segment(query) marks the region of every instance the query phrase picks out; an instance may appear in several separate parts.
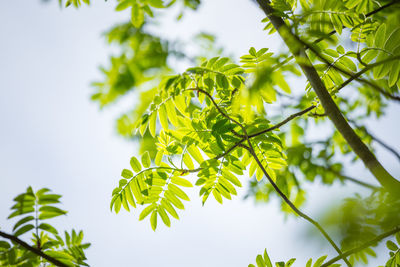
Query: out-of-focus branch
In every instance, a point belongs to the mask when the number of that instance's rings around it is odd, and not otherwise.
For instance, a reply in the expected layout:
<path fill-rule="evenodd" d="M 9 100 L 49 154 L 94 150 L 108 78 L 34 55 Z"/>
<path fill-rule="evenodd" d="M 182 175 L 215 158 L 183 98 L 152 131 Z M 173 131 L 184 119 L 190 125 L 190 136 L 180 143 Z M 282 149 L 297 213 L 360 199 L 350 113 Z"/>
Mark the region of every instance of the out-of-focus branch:
<path fill-rule="evenodd" d="M 400 231 L 400 225 L 392 230 L 382 234 L 371 240 L 358 247 L 355 248 L 347 251 L 343 253 L 343 255 L 335 257 L 330 260 L 322 265 L 320 266 L 323 267 L 327 267 L 331 265 L 337 261 L 352 254 L 356 253 L 363 250 L 364 249 L 368 248 L 370 246 L 375 244 L 383 239 L 388 237 Z"/>
<path fill-rule="evenodd" d="M 387 144 L 379 138 L 377 137 L 373 134 L 365 127 L 361 128 L 360 126 L 356 124 L 354 120 L 349 120 L 354 126 L 360 129 L 361 129 L 368 135 L 376 142 L 389 151 L 400 161 L 400 153 L 398 152 L 393 148 Z"/>

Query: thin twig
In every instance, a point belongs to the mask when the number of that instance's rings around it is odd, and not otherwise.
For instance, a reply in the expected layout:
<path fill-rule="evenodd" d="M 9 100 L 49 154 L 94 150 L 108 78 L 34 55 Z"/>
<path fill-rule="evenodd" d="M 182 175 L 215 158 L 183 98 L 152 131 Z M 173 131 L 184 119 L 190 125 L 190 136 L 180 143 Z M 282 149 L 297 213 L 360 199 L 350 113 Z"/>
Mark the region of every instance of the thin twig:
<path fill-rule="evenodd" d="M 400 161 L 400 153 L 398 152 L 393 148 L 387 144 L 379 138 L 377 137 L 373 134 L 365 127 L 361 128 L 360 126 L 356 124 L 354 120 L 349 120 L 355 127 L 361 129 L 368 135 L 376 142 L 385 148 L 389 151 Z"/>
<path fill-rule="evenodd" d="M 268 132 L 272 131 L 281 127 L 290 121 L 297 117 L 301 116 L 317 107 L 313 105 L 297 113 L 291 115 L 287 118 L 281 122 L 269 128 L 259 132 L 252 134 L 248 136 L 250 138 L 267 133 Z"/>
<path fill-rule="evenodd" d="M 36 248 L 31 246 L 22 240 L 15 236 L 8 234 L 4 232 L 0 231 L 0 236 L 1 236 L 12 241 L 17 243 L 26 249 L 39 256 L 43 258 L 57 266 L 62 267 L 67 267 L 69 266 L 52 257 L 46 254 L 40 250 Z"/>

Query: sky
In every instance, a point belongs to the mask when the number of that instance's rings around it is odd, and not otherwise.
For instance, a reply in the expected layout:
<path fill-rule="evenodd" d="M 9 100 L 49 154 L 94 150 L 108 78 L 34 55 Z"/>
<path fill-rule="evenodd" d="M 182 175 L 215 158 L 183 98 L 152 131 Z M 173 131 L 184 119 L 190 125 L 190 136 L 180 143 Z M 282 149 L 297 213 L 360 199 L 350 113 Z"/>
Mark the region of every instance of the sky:
<path fill-rule="evenodd" d="M 122 211 L 117 215 L 109 211 L 109 203 L 112 190 L 117 184 L 121 170 L 129 166 L 129 158 L 136 154 L 137 146 L 118 136 L 115 129 L 115 120 L 119 113 L 134 102 L 133 96 L 116 106 L 101 110 L 89 99 L 93 89 L 89 84 L 101 76 L 97 66 L 106 64 L 112 51 L 107 45 L 101 34 L 114 24 L 127 21 L 129 14 L 115 12 L 113 2 L 96 1 L 89 7 L 60 9 L 55 1 L 44 5 L 38 0 L 24 1 L 0 1 L 0 227 L 10 233 L 14 222 L 6 220 L 12 205 L 12 198 L 26 189 L 30 184 L 35 190 L 46 186 L 56 193 L 62 195 L 62 208 L 69 211 L 68 215 L 53 220 L 58 229 L 83 229 L 85 234 L 85 240 L 93 244 L 87 252 L 88 262 L 91 266 L 149 266 L 205 266 L 245 266 L 255 261 L 256 255 L 267 248 L 272 259 L 276 261 L 298 257 L 297 266 L 303 266 L 310 256 L 315 258 L 327 254 L 335 256 L 334 251 L 317 240 L 304 238 L 302 234 L 307 227 L 306 221 L 292 217 L 285 218 L 280 212 L 277 201 L 256 205 L 253 200 L 243 200 L 245 189 L 241 190 L 238 197 L 221 205 L 212 200 L 202 207 L 196 187 L 190 194 L 191 200 L 180 214 L 180 221 L 173 220 L 171 228 L 160 225 L 156 232 L 151 231 L 149 221 L 139 222 L 137 211 L 130 213 Z M 264 16 L 250 0 L 214 0 L 205 2 L 197 13 L 188 12 L 179 24 L 168 18 L 155 32 L 165 36 L 185 39 L 200 31 L 212 32 L 218 37 L 218 42 L 236 55 L 245 54 L 250 46 L 280 48 L 279 39 L 269 37 L 263 32 L 260 21 Z M 318 216 L 325 205 L 335 201 L 341 196 L 355 191 L 362 192 L 359 187 L 320 187 L 317 183 L 306 187 L 310 190 L 307 204 L 303 210 L 311 216 Z M 399 151 L 398 128 L 393 129 L 393 123 L 400 111 L 398 104 L 387 109 L 390 115 L 378 122 L 372 119 L 369 123 L 376 135 L 382 136 Z M 386 167 L 398 177 L 400 173 L 398 162 L 383 150 L 379 149 L 376 155 L 385 162 Z M 374 181 L 361 165 L 357 165 L 350 172 L 365 177 L 369 181 Z M 375 261 L 382 264 L 387 252 Z"/>

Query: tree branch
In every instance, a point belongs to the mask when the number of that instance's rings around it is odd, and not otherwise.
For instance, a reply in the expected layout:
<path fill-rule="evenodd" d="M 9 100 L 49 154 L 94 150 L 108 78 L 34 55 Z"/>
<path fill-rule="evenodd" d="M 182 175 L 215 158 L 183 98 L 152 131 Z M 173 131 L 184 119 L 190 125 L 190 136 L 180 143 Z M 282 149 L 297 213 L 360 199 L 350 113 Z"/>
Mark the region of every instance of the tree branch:
<path fill-rule="evenodd" d="M 282 198 L 292 209 L 295 213 L 302 217 L 311 223 L 319 230 L 338 253 L 340 256 L 342 253 L 338 246 L 337 246 L 324 229 L 315 221 L 313 219 L 302 212 L 293 204 L 279 188 L 268 174 L 262 164 L 259 160 L 257 156 L 251 143 L 250 138 L 245 127 L 239 122 L 232 118 L 221 109 L 215 101 L 211 94 L 204 90 L 200 88 L 189 88 L 189 90 L 201 92 L 205 94 L 212 102 L 218 111 L 219 113 L 239 126 L 242 130 L 245 136 L 248 146 L 241 144 L 244 140 L 243 139 L 236 143 L 235 146 L 239 146 L 244 148 L 248 150 L 255 160 L 276 191 Z M 316 107 L 312 106 L 304 110 L 295 114 L 294 114 L 285 120 L 275 126 L 255 134 L 252 137 L 271 131 L 278 128 L 293 119 L 306 113 Z M 345 257 L 344 260 L 349 267 L 352 267 Z"/>
<path fill-rule="evenodd" d="M 361 71 L 359 73 L 355 73 L 349 72 L 337 66 L 331 62 L 320 53 L 311 45 L 305 42 L 296 36 L 296 41 L 297 41 L 304 45 L 308 49 L 314 53 L 320 60 L 332 68 L 342 73 L 350 78 L 341 85 L 339 88 L 334 90 L 337 91 L 341 89 L 349 83 L 354 80 L 365 84 L 389 98 L 400 102 L 400 96 L 393 95 L 387 92 L 376 84 L 366 79 L 360 77 L 363 73 L 372 68 L 381 64 L 389 62 L 400 58 L 400 56 L 396 56 L 392 59 L 391 57 L 386 59 L 369 65 L 371 68 L 365 68 Z"/>
<path fill-rule="evenodd" d="M 374 89 L 378 91 L 382 94 L 391 99 L 398 101 L 400 101 L 400 96 L 393 95 L 389 93 L 377 85 L 367 80 L 360 78 L 362 74 L 363 74 L 377 66 L 396 60 L 400 60 L 400 55 L 395 56 L 387 58 L 383 60 L 368 65 L 360 71 L 356 73 L 351 73 L 344 70 L 331 63 L 319 53 L 314 49 L 311 49 L 307 44 L 306 46 L 311 50 L 323 61 L 327 64 L 333 68 L 350 77 L 349 79 L 344 82 L 337 88 L 333 90 L 334 93 L 339 91 L 349 84 L 353 81 L 356 80 L 360 82 L 364 83 L 370 86 Z"/>
<path fill-rule="evenodd" d="M 395 0 L 374 10 L 366 14 L 365 13 L 365 17 L 369 17 L 381 11 L 382 10 L 387 8 L 395 4 L 400 2 L 400 0 Z M 337 33 L 337 31 L 335 30 L 333 30 L 327 34 L 323 37 L 321 37 L 312 42 L 314 43 L 312 44 L 316 44 L 324 40 L 324 39 Z M 273 69 L 275 70 L 289 62 L 290 60 L 294 58 L 294 56 L 291 56 L 287 58 L 282 62 L 277 64 Z M 354 28 L 358 28 L 361 24 L 359 24 L 354 27 Z M 346 28 L 344 25 L 342 28 Z M 306 46 L 305 49 L 308 49 Z"/>
<path fill-rule="evenodd" d="M 15 236 L 8 234 L 4 232 L 0 231 L 0 236 L 2 236 L 2 237 L 10 240 L 17 243 L 29 251 L 43 258 L 57 266 L 62 267 L 67 267 L 69 266 L 52 257 L 46 254 L 40 250 L 36 248 L 31 246 L 25 242 L 21 240 Z"/>
<path fill-rule="evenodd" d="M 349 120 L 355 127 L 361 129 L 368 135 L 376 142 L 389 151 L 400 161 L 400 154 L 395 149 L 391 147 L 379 138 L 374 135 L 365 127 L 361 128 L 360 126 L 356 124 L 354 120 Z"/>
<path fill-rule="evenodd" d="M 248 143 L 248 146 L 246 146 L 242 145 L 242 147 L 246 148 L 256 161 L 256 162 L 273 187 L 274 189 L 293 211 L 299 216 L 303 218 L 315 226 L 322 234 L 328 241 L 341 257 L 345 261 L 347 265 L 351 267 L 351 265 L 342 253 L 340 249 L 335 243 L 326 231 L 322 228 L 320 224 L 304 213 L 297 208 L 279 188 L 275 183 L 272 178 L 271 178 L 262 164 L 258 158 L 251 143 L 249 139 L 247 139 Z"/>
<path fill-rule="evenodd" d="M 269 128 L 259 132 L 252 134 L 248 136 L 250 138 L 267 133 L 267 132 L 272 131 L 281 127 L 290 121 L 297 117 L 301 116 L 317 107 L 313 105 L 297 113 L 291 115 L 287 118 L 281 122 Z"/>
<path fill-rule="evenodd" d="M 276 16 L 274 10 L 270 5 L 269 1 L 265 0 L 257 0 L 260 6 L 265 13 L 292 53 L 295 57 L 297 62 L 302 69 L 304 73 L 321 102 L 327 115 L 344 138 L 353 150 L 360 158 L 375 177 L 387 190 L 394 194 L 400 195 L 400 182 L 390 175 L 350 126 L 333 100 L 308 57 L 303 46 L 303 42 L 295 35 L 290 30 L 281 17 Z"/>
<path fill-rule="evenodd" d="M 388 237 L 400 231 L 400 226 L 398 226 L 392 230 L 382 234 L 371 240 L 365 243 L 360 246 L 353 249 L 351 249 L 345 252 L 340 256 L 335 257 L 330 260 L 322 265 L 320 266 L 323 267 L 327 267 L 339 260 L 350 255 L 358 252 L 363 250 L 364 249 L 369 247 L 370 246 L 375 244 L 383 239 Z"/>
<path fill-rule="evenodd" d="M 338 176 L 343 180 L 347 180 L 357 184 L 361 186 L 363 186 L 373 190 L 378 190 L 380 187 L 375 186 L 370 184 L 348 176 L 334 171 L 332 170 L 330 170 L 330 171 Z"/>

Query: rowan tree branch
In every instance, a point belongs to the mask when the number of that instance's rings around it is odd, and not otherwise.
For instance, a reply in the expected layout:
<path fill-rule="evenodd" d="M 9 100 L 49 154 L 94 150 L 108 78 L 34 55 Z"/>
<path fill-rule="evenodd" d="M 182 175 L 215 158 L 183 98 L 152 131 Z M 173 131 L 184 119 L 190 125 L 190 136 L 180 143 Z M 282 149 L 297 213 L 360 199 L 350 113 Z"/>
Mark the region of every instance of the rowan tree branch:
<path fill-rule="evenodd" d="M 339 248 L 327 233 L 319 224 L 310 217 L 305 214 L 298 209 L 286 196 L 279 188 L 268 174 L 256 154 L 250 140 L 250 135 L 248 135 L 246 128 L 239 122 L 231 117 L 221 109 L 215 101 L 211 94 L 204 90 L 200 88 L 190 88 L 189 90 L 197 90 L 197 91 L 205 94 L 212 102 L 220 114 L 234 123 L 239 126 L 242 130 L 245 136 L 248 146 L 241 144 L 241 141 L 238 142 L 238 146 L 242 147 L 248 150 L 255 160 L 276 191 L 282 198 L 292 209 L 295 213 L 302 217 L 314 225 L 324 236 L 333 247 L 337 251 L 339 255 L 343 255 Z M 271 127 L 269 131 L 278 128 L 294 118 L 303 114 L 313 109 L 316 106 L 311 106 L 305 110 L 295 114 L 291 116 L 275 127 Z M 344 260 L 349 267 L 351 267 L 351 265 L 344 256 Z M 258 135 L 265 133 L 269 130 L 261 131 Z M 256 134 L 252 137 L 257 136 Z"/>
<path fill-rule="evenodd" d="M 365 17 L 369 17 L 395 4 L 400 2 L 400 0 L 395 0 L 374 10 L 366 14 L 365 13 Z M 313 44 L 316 44 L 322 41 L 328 37 L 333 35 L 337 33 L 337 31 L 335 30 L 333 30 L 324 36 L 319 38 L 314 41 L 313 40 Z M 280 63 L 273 67 L 274 70 L 279 68 L 287 63 L 294 58 L 294 56 L 290 56 Z M 359 24 L 354 27 L 354 28 L 358 28 L 362 23 Z M 345 29 L 346 27 L 344 26 L 341 28 Z M 307 50 L 308 48 L 306 47 L 305 49 Z"/>
<path fill-rule="evenodd" d="M 388 237 L 400 231 L 400 226 L 398 226 L 392 230 L 382 234 L 371 240 L 365 243 L 360 246 L 353 249 L 351 249 L 343 253 L 343 254 L 333 258 L 327 262 L 320 266 L 323 267 L 327 267 L 331 265 L 344 257 L 346 257 L 350 255 L 358 252 L 369 247 L 370 246 L 375 244 L 383 239 Z"/>
<path fill-rule="evenodd" d="M 366 187 L 373 190 L 378 190 L 380 187 L 375 186 L 365 182 L 359 180 L 349 176 L 343 174 L 330 169 L 328 170 L 330 171 L 339 177 L 340 179 L 350 181 L 359 185 L 362 186 Z"/>
<path fill-rule="evenodd" d="M 291 115 L 287 118 L 281 122 L 269 128 L 253 134 L 252 134 L 247 137 L 251 138 L 255 137 L 277 129 L 281 127 L 290 121 L 297 117 L 301 116 L 317 107 L 313 105 L 297 113 Z"/>
<path fill-rule="evenodd" d="M 379 92 L 389 98 L 400 102 L 400 96 L 393 95 L 389 93 L 376 84 L 366 79 L 360 77 L 363 73 L 372 68 L 385 63 L 395 60 L 400 58 L 400 56 L 396 56 L 392 59 L 393 58 L 388 58 L 379 62 L 374 63 L 369 65 L 371 68 L 365 68 L 358 73 L 353 73 L 343 69 L 339 67 L 331 62 L 325 57 L 314 47 L 312 45 L 305 42 L 296 36 L 296 40 L 306 47 L 309 50 L 313 52 L 319 59 L 330 67 L 342 73 L 350 78 L 343 83 L 339 88 L 333 91 L 337 91 L 341 89 L 352 81 L 355 80 L 359 82 L 363 83 L 369 86 L 373 89 Z"/>
<path fill-rule="evenodd" d="M 31 246 L 22 240 L 15 236 L 8 234 L 4 232 L 0 231 L 0 236 L 2 237 L 10 240 L 17 243 L 26 249 L 39 256 L 43 258 L 57 266 L 62 267 L 67 267 L 69 266 L 52 257 L 46 254 L 40 250 L 36 248 Z"/>
<path fill-rule="evenodd" d="M 295 35 L 291 31 L 281 18 L 275 15 L 275 11 L 271 6 L 269 0 L 257 0 L 258 3 L 286 44 L 291 52 L 295 57 L 297 62 L 302 69 L 310 84 L 316 93 L 327 115 L 344 138 L 353 150 L 356 153 L 379 182 L 382 185 L 390 192 L 397 195 L 400 195 L 400 182 L 387 172 L 387 171 L 380 163 L 351 127 L 346 120 L 324 85 L 317 72 L 308 57 L 305 51 L 303 42 Z"/>
<path fill-rule="evenodd" d="M 319 58 L 326 64 L 338 71 L 349 77 L 350 77 L 337 88 L 333 90 L 333 93 L 338 92 L 353 81 L 356 80 L 369 86 L 389 98 L 393 100 L 400 101 L 400 96 L 393 95 L 383 89 L 379 86 L 372 82 L 368 80 L 361 78 L 361 75 L 374 68 L 380 65 L 385 64 L 392 61 L 400 59 L 400 55 L 389 57 L 383 60 L 368 65 L 360 71 L 356 73 L 352 73 L 345 70 L 337 66 L 322 55 L 314 48 L 310 45 L 301 40 L 301 42 L 309 49 Z"/>
<path fill-rule="evenodd" d="M 249 146 L 242 145 L 240 145 L 249 151 L 249 152 L 253 157 L 256 161 L 257 164 L 273 187 L 274 189 L 279 195 L 296 214 L 309 222 L 315 226 L 322 234 L 328 241 L 331 245 L 337 252 L 346 263 L 349 267 L 353 266 L 350 263 L 342 253 L 340 249 L 329 235 L 318 222 L 314 220 L 310 217 L 298 209 L 280 189 L 269 175 L 264 167 L 258 158 L 251 143 L 249 139 L 247 137 L 248 145 Z"/>
<path fill-rule="evenodd" d="M 278 129 L 287 123 L 296 118 L 305 114 L 310 111 L 317 107 L 315 106 L 311 106 L 301 111 L 291 115 L 284 120 L 277 124 L 269 128 L 259 132 L 250 135 L 247 137 L 252 138 L 261 135 L 274 130 Z M 356 179 L 331 170 L 328 171 L 333 172 L 343 180 L 347 180 L 362 186 L 369 188 L 376 191 L 379 187 L 360 181 Z M 221 154 L 213 159 L 219 159 L 223 157 L 228 154 L 246 140 L 245 137 L 236 143 L 225 152 Z M 198 91 L 206 94 L 207 98 L 208 96 L 212 102 L 217 108 L 217 104 L 211 95 L 207 92 L 202 89 L 198 88 L 190 88 L 186 90 Z M 188 172 L 192 172 L 201 171 L 201 167 L 193 170 L 187 170 Z M 242 135 L 234 131 L 234 134 L 242 138 Z M 223 112 L 219 107 L 217 109 Z"/>

